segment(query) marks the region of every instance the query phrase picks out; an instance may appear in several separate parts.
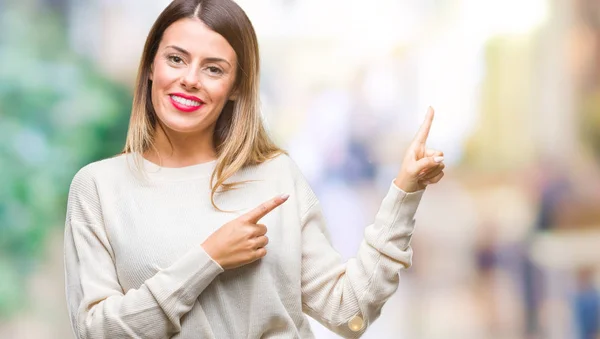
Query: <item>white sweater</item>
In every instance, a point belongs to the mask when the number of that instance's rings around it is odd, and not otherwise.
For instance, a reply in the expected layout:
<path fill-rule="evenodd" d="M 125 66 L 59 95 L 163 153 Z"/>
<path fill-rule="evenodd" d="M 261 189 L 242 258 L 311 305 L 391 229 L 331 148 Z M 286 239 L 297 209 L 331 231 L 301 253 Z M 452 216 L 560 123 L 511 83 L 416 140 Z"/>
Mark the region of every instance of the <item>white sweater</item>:
<path fill-rule="evenodd" d="M 343 337 L 358 338 L 379 315 L 383 305 L 398 287 L 400 270 L 411 265 L 412 250 L 409 244 L 414 226 L 414 215 L 424 191 L 406 194 L 392 183 L 372 224 L 365 229 L 365 236 L 356 257 L 344 262 L 338 252 L 332 248 L 319 202 L 295 163 L 285 154 L 257 166 L 243 169 L 232 180 L 254 180 L 241 188 L 216 196 L 217 206 L 235 213 L 218 212 L 211 206 L 209 180 L 216 161 L 180 168 L 162 168 L 144 159 L 149 181 L 143 181 L 136 177 L 132 155 L 122 155 L 87 165 L 76 174 L 70 188 L 66 218 L 65 245 L 66 293 L 71 322 L 78 338 L 249 338 L 314 338 L 305 313 Z M 222 225 L 282 192 L 290 194 L 290 199 L 259 221 L 267 226 L 269 241 L 266 257 L 248 265 L 225 271 L 207 255 L 199 244 Z"/>

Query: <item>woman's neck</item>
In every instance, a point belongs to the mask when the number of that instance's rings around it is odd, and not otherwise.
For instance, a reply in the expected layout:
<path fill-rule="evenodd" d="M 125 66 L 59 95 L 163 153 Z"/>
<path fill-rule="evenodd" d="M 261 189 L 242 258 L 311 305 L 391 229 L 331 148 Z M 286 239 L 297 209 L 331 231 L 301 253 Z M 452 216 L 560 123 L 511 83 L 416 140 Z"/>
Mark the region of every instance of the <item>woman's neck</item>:
<path fill-rule="evenodd" d="M 168 131 L 168 138 L 163 128 L 157 128 L 156 134 L 154 140 L 156 149 L 150 149 L 144 154 L 144 158 L 163 167 L 182 167 L 194 165 L 211 161 L 217 158 L 216 150 L 213 143 L 212 130 L 205 133 L 191 133 L 187 134 Z"/>

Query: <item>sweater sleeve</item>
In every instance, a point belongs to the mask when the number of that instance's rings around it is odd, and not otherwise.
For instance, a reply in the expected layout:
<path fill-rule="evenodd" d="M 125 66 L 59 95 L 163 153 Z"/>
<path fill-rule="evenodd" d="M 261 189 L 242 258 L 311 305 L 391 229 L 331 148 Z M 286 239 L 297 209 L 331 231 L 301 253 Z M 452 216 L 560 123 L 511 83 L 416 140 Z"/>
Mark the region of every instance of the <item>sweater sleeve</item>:
<path fill-rule="evenodd" d="M 158 272 L 136 289 L 130 289 L 125 294 L 119 282 L 114 262 L 115 257 L 103 223 L 102 213 L 94 178 L 90 171 L 85 167 L 74 177 L 69 193 L 64 243 L 64 255 L 67 304 L 71 322 L 76 337 L 81 339 L 102 338 L 163 338 L 170 337 L 181 330 L 180 319 L 190 311 L 199 295 L 223 269 L 199 245 L 190 250 L 170 266 Z"/>
<path fill-rule="evenodd" d="M 378 318 L 384 304 L 397 289 L 399 282 L 399 270 L 411 266 L 412 252 L 410 241 L 415 224 L 414 216 L 424 191 L 406 193 L 392 183 L 381 205 L 373 223 L 366 228 L 356 257 L 343 262 L 340 254 L 332 247 L 319 203 L 315 198 L 302 219 L 302 291 L 303 311 L 334 332 L 346 338 L 357 338 L 363 335 L 370 324 Z"/>

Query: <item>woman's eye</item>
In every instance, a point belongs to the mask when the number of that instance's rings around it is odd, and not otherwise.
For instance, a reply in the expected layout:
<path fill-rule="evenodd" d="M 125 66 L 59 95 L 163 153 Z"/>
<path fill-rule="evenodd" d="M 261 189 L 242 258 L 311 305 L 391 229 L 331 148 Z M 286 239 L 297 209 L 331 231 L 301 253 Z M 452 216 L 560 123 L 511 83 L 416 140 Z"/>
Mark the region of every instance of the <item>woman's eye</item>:
<path fill-rule="evenodd" d="M 224 72 L 219 68 L 214 66 L 210 66 L 206 68 L 208 69 L 208 70 L 211 74 L 220 75 Z"/>
<path fill-rule="evenodd" d="M 178 56 L 176 56 L 172 55 L 174 56 L 169 56 L 169 60 L 176 64 L 179 64 L 183 62 L 182 58 Z"/>

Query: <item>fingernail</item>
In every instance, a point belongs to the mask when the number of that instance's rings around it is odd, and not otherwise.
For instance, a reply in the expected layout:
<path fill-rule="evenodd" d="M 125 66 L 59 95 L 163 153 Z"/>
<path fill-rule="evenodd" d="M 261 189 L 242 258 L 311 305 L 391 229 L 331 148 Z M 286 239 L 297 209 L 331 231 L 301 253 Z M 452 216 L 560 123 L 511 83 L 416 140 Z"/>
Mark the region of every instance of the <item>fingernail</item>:
<path fill-rule="evenodd" d="M 282 200 L 286 200 L 288 199 L 290 195 L 288 194 L 284 194 L 280 195 L 280 197 Z"/>
<path fill-rule="evenodd" d="M 443 161 L 444 159 L 444 157 L 442 156 L 436 156 L 438 157 L 434 157 L 433 160 L 437 163 L 439 163 Z"/>
<path fill-rule="evenodd" d="M 428 185 L 432 182 L 429 181 L 424 181 L 423 184 Z"/>

